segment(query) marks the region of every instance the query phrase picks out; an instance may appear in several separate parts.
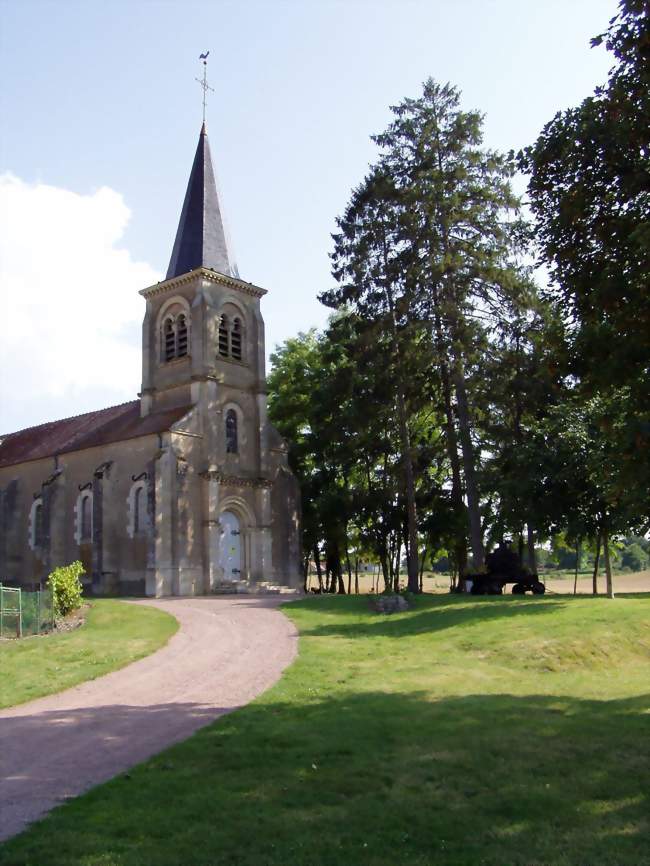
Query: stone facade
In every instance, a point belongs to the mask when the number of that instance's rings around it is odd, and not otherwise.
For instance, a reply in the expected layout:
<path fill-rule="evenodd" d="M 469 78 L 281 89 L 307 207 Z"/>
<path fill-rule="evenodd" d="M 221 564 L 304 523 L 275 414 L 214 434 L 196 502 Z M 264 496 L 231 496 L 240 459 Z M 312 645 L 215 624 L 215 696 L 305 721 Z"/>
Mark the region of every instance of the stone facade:
<path fill-rule="evenodd" d="M 178 262 L 185 235 L 194 239 L 198 227 L 209 241 L 187 254 L 199 259 L 192 271 L 171 275 L 164 281 L 141 292 L 146 301 L 142 347 L 143 371 L 140 401 L 1 437 L 0 446 L 0 580 L 24 585 L 40 581 L 56 566 L 81 558 L 94 592 L 159 596 L 201 594 L 231 586 L 300 585 L 300 501 L 298 485 L 287 464 L 287 446 L 266 418 L 264 327 L 259 304 L 266 291 L 236 277 L 236 268 L 222 258 L 227 247 L 219 210 L 215 215 L 216 187 L 205 190 L 206 177 L 214 185 L 207 139 L 202 129 L 172 260 Z M 213 261 L 210 242 L 219 254 Z"/>

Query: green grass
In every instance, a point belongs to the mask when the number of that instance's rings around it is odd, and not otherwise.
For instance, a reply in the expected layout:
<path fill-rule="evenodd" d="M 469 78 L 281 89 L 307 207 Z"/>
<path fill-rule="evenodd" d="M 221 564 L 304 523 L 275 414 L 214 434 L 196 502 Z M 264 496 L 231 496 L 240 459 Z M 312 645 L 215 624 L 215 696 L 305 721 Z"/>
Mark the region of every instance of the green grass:
<path fill-rule="evenodd" d="M 128 773 L 55 810 L 51 816 L 8 844 L 0 858 L 2 866 L 341 866 L 646 866 L 650 863 L 648 757 L 650 738 L 650 597 L 619 599 L 485 597 L 470 599 L 455 596 L 418 598 L 414 610 L 387 618 L 368 612 L 366 598 L 317 597 L 284 608 L 301 630 L 300 657 L 277 685 L 258 700 Z"/>
<path fill-rule="evenodd" d="M 178 623 L 172 616 L 157 609 L 129 604 L 115 600 L 93 600 L 85 624 L 70 632 L 0 642 L 0 709 L 62 690 L 113 671 L 149 654 L 164 644 L 178 628 Z"/>

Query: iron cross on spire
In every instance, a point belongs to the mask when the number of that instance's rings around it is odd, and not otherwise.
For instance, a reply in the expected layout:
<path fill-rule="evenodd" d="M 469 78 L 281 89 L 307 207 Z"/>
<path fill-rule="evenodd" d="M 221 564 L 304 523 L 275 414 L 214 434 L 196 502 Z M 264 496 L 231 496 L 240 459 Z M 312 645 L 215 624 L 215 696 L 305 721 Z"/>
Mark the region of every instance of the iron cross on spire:
<path fill-rule="evenodd" d="M 214 92 L 214 88 L 210 87 L 207 82 L 207 59 L 210 52 L 208 51 L 203 54 L 201 54 L 199 59 L 202 60 L 204 69 L 202 79 L 195 79 L 201 86 L 203 90 L 203 123 L 205 124 L 207 94 L 208 90 Z"/>

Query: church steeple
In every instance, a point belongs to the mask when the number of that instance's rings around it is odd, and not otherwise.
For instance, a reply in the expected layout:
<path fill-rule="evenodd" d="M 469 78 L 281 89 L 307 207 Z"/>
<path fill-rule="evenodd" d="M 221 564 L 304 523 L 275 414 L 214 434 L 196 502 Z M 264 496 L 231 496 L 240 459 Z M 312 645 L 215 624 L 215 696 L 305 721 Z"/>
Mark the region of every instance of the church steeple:
<path fill-rule="evenodd" d="M 240 277 L 230 250 L 214 174 L 206 129 L 203 123 L 186 193 L 166 279 L 170 279 L 200 267 L 210 268 L 227 276 Z"/>

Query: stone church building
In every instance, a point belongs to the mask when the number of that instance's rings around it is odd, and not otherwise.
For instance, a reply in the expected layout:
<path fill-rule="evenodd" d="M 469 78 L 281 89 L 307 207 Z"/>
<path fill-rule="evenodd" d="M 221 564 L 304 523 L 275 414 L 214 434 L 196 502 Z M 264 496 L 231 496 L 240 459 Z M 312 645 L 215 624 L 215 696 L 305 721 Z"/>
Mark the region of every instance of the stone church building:
<path fill-rule="evenodd" d="M 259 304 L 266 291 L 240 278 L 229 248 L 204 125 L 201 131 L 166 279 L 141 291 L 146 303 L 142 335 L 142 388 L 139 400 L 0 436 L 0 581 L 26 585 L 42 581 L 54 567 L 80 559 L 85 566 L 87 587 L 97 594 L 191 595 L 263 584 L 300 585 L 300 505 L 298 485 L 287 464 L 287 445 L 267 420 L 264 327 Z"/>

